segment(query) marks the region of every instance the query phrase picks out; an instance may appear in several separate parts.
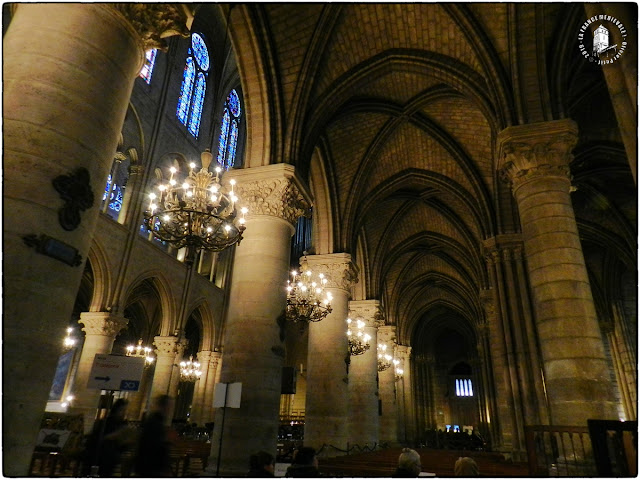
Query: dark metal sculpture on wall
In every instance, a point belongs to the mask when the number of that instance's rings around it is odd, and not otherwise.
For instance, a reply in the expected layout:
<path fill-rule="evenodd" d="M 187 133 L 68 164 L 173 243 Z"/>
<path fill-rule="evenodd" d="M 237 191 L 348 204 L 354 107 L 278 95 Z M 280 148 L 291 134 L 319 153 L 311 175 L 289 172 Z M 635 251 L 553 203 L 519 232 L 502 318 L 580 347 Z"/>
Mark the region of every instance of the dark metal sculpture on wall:
<path fill-rule="evenodd" d="M 59 193 L 61 198 L 65 201 L 65 205 L 59 210 L 59 222 L 63 229 L 70 231 L 75 229 L 79 226 L 81 221 L 80 212 L 92 207 L 94 202 L 94 195 L 90 185 L 90 175 L 87 169 L 80 167 L 69 175 L 61 175 L 55 178 L 52 182 L 53 186 Z"/>

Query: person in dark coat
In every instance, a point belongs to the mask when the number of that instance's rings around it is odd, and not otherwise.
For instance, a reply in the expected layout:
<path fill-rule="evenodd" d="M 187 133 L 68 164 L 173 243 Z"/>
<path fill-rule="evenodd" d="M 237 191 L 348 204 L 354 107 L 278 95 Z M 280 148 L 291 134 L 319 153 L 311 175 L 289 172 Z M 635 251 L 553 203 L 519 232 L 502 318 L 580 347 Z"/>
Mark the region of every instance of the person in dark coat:
<path fill-rule="evenodd" d="M 250 456 L 250 469 L 247 475 L 247 477 L 253 478 L 274 477 L 275 459 L 270 453 L 264 451 L 260 451 Z"/>
<path fill-rule="evenodd" d="M 318 462 L 315 449 L 311 447 L 302 447 L 296 452 L 293 463 L 287 470 L 285 476 L 288 477 L 300 477 L 304 478 L 313 477 L 322 477 L 318 469 Z"/>
<path fill-rule="evenodd" d="M 95 422 L 92 432 L 88 438 L 84 454 L 82 474 L 86 476 L 90 475 L 92 466 L 98 466 L 98 475 L 102 477 L 113 477 L 116 467 L 121 463 L 122 455 L 128 448 L 133 446 L 133 430 L 129 428 L 125 418 L 128 401 L 124 399 L 118 399 L 113 404 L 106 419 L 102 419 Z"/>
<path fill-rule="evenodd" d="M 413 477 L 418 477 L 422 468 L 420 455 L 415 450 L 407 448 L 403 448 L 402 452 L 399 457 L 398 466 L 392 477 L 406 478 Z"/>
<path fill-rule="evenodd" d="M 162 395 L 155 400 L 154 409 L 147 414 L 142 422 L 137 448 L 135 460 L 135 472 L 137 476 L 144 477 L 168 477 L 173 476 L 170 465 L 170 450 L 171 446 L 168 437 L 168 428 L 166 424 L 170 414 L 172 406 L 172 398 L 167 395 Z"/>

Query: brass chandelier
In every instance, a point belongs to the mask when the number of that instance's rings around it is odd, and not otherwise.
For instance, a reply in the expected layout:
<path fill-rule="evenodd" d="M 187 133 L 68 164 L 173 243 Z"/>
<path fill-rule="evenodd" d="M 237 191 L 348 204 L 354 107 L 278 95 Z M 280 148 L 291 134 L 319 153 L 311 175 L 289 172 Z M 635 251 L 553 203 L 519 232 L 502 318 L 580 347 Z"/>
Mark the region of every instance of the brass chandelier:
<path fill-rule="evenodd" d="M 305 257 L 301 263 L 301 268 L 299 272 L 295 270 L 291 272 L 291 278 L 287 283 L 287 296 L 286 319 L 291 322 L 295 323 L 299 322 L 303 325 L 309 322 L 317 322 L 322 320 L 332 312 L 331 303 L 332 297 L 331 293 L 324 290 L 327 283 L 327 278 L 321 273 L 315 275 L 308 267 Z"/>
<path fill-rule="evenodd" d="M 199 249 L 216 252 L 240 243 L 245 226 L 246 207 L 241 209 L 239 219 L 236 207 L 239 200 L 234 190 L 235 180 L 229 180 L 230 190 L 221 184 L 221 175 L 222 169 L 218 166 L 215 170 L 215 175 L 208 170 L 213 157 L 211 151 L 207 150 L 201 154 L 202 169 L 196 170 L 196 163 L 191 163 L 187 177 L 181 183 L 174 177 L 178 169 L 172 166 L 168 183 L 158 185 L 158 193 L 149 194 L 150 204 L 144 215 L 144 222 L 146 227 L 156 238 L 169 243 L 177 249 L 187 247 L 185 261 L 192 264 Z"/>
<path fill-rule="evenodd" d="M 383 344 L 378 344 L 378 371 L 381 372 L 391 367 L 393 358 L 392 356 L 386 353 L 387 345 Z"/>
<path fill-rule="evenodd" d="M 350 355 L 353 356 L 364 354 L 370 347 L 369 341 L 372 337 L 365 333 L 363 329 L 365 325 L 364 321 L 357 319 L 355 332 L 351 329 L 352 319 L 347 318 L 348 329 L 347 332 L 349 351 Z"/>
<path fill-rule="evenodd" d="M 126 348 L 126 356 L 139 357 L 145 359 L 145 367 L 149 366 L 153 363 L 155 359 L 152 353 L 153 349 L 151 347 L 143 346 L 143 340 L 139 339 L 137 345 L 128 345 Z"/>
<path fill-rule="evenodd" d="M 198 380 L 202 374 L 202 372 L 200 369 L 200 363 L 193 360 L 193 356 L 190 356 L 189 361 L 184 361 L 180 362 L 180 370 L 181 380 L 187 382 L 194 382 Z"/>

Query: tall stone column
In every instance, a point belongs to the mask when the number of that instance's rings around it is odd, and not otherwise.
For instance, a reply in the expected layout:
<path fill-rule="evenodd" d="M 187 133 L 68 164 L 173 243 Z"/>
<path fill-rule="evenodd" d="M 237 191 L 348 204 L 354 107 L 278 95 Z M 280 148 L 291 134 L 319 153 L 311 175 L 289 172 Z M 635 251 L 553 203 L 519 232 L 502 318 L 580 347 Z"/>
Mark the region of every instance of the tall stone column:
<path fill-rule="evenodd" d="M 194 389 L 190 421 L 203 425 L 203 412 L 205 400 L 205 395 L 207 379 L 210 375 L 215 375 L 215 371 L 211 371 L 210 359 L 212 352 L 210 351 L 200 351 L 197 356 L 197 359 L 201 366 L 202 375 L 196 383 Z M 210 402 L 214 402 L 212 398 Z"/>
<path fill-rule="evenodd" d="M 371 337 L 369 341 L 370 348 L 361 355 L 351 356 L 350 361 L 348 390 L 349 394 L 349 445 L 367 446 L 372 447 L 379 443 L 379 401 L 377 373 L 377 359 L 378 327 L 383 323 L 381 319 L 380 304 L 378 300 L 349 301 L 349 316 L 353 321 L 362 320 L 365 324 L 363 331 Z"/>
<path fill-rule="evenodd" d="M 174 380 L 176 387 L 176 391 L 172 391 L 172 377 L 175 377 L 176 364 L 178 363 L 178 355 L 181 351 L 180 344 L 177 336 L 156 336 L 153 343 L 156 347 L 155 352 L 156 356 L 155 367 L 150 397 L 152 406 L 156 398 L 161 395 L 170 395 L 175 399 L 177 391 L 177 384 Z"/>
<path fill-rule="evenodd" d="M 242 243 L 236 247 L 223 347 L 224 360 L 222 366 L 221 383 L 242 382 L 241 408 L 226 408 L 224 429 L 221 436 L 223 408 L 216 411 L 211 466 L 217 468 L 219 443 L 222 439 L 222 452 L 220 458 L 220 475 L 238 476 L 246 474 L 248 453 L 263 450 L 275 455 L 279 421 L 279 409 L 284 348 L 278 319 L 286 309 L 286 282 L 288 275 L 291 238 L 297 218 L 305 212 L 309 204 L 305 186 L 294 177 L 294 168 L 286 163 L 233 171 L 228 175 L 237 181 L 236 189 L 242 206 L 248 206 L 247 226 Z"/>
<path fill-rule="evenodd" d="M 510 127 L 499 133 L 498 141 L 500 146 L 499 169 L 510 182 L 519 210 L 528 271 L 536 316 L 536 323 L 543 362 L 552 423 L 558 425 L 585 425 L 587 419 L 617 418 L 611 394 L 612 388 L 576 222 L 569 193 L 571 151 L 578 139 L 577 127 L 573 121 L 567 119 Z"/>
<path fill-rule="evenodd" d="M 213 422 L 214 418 L 214 409 L 213 404 L 215 385 L 219 380 L 221 371 L 220 366 L 221 353 L 217 351 L 211 352 L 209 363 L 209 375 L 207 376 L 205 388 L 205 401 L 203 405 L 202 421 L 203 423 Z"/>
<path fill-rule="evenodd" d="M 160 37 L 187 30 L 177 8 L 170 4 L 16 3 L 13 7 L 13 17 L 3 40 L 3 214 L 3 275 L 4 279 L 3 304 L 3 377 L 5 381 L 3 392 L 4 431 L 3 474 L 10 476 L 26 476 L 60 351 L 54 338 L 62 338 L 71 314 L 83 271 L 79 264 L 86 258 L 100 208 L 99 198 L 109 172 L 135 79 L 143 64 L 145 48 L 159 45 Z M 38 252 L 47 236 L 64 243 L 67 252 L 61 260 Z M 43 307 L 47 307 L 47 321 L 43 321 Z"/>
<path fill-rule="evenodd" d="M 349 254 L 342 253 L 306 257 L 311 271 L 324 273 L 328 277 L 327 291 L 333 295 L 332 312 L 323 321 L 309 324 L 306 409 L 305 420 L 305 444 L 319 449 L 326 444 L 342 450 L 347 450 L 348 434 L 348 379 L 345 360 L 348 354 L 348 345 L 346 333 L 346 321 L 348 314 L 348 304 L 351 288 L 357 281 L 357 272 Z M 331 448 L 325 448 L 326 455 L 339 455 L 339 452 Z"/>
<path fill-rule="evenodd" d="M 398 446 L 398 408 L 396 398 L 396 381 L 394 368 L 390 368 L 378 373 L 379 389 L 379 394 L 382 407 L 382 412 L 379 423 L 379 440 L 381 444 L 388 444 L 392 446 Z M 395 345 L 396 340 L 395 329 L 395 325 L 383 325 L 378 328 L 378 343 L 382 343 L 388 345 Z"/>
<path fill-rule="evenodd" d="M 75 394 L 76 398 L 73 403 L 73 407 L 69 409 L 70 413 L 82 413 L 84 418 L 84 429 L 86 434 L 91 431 L 95 418 L 101 391 L 97 389 L 88 389 L 87 385 L 94 360 L 96 354 L 110 354 L 117 334 L 128 325 L 128 320 L 121 316 L 113 315 L 107 312 L 82 312 L 79 320 L 84 326 L 85 338 L 76 374 L 75 382 L 76 390 Z"/>
<path fill-rule="evenodd" d="M 415 414 L 413 398 L 411 364 L 411 347 L 402 345 L 397 345 L 395 350 L 398 360 L 400 360 L 402 368 L 404 372 L 403 376 L 398 383 L 400 385 L 398 403 L 401 404 L 400 412 L 401 416 L 401 431 L 399 432 L 401 442 L 409 443 L 414 441 L 416 435 L 415 422 Z"/>

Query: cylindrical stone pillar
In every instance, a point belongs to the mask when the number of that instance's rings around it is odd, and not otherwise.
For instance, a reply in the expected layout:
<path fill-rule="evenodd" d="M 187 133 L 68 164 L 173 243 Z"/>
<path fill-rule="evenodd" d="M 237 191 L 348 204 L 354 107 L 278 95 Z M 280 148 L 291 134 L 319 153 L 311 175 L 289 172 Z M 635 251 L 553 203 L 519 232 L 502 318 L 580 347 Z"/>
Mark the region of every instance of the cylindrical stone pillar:
<path fill-rule="evenodd" d="M 99 199 L 110 168 L 135 78 L 143 64 L 145 49 L 167 31 L 187 30 L 183 22 L 181 29 L 166 17 L 181 11 L 165 4 L 15 3 L 10 25 L 3 39 L 3 207 L 4 219 L 3 254 L 4 299 L 3 346 L 4 351 L 3 374 L 6 383 L 3 391 L 4 427 L 4 475 L 26 476 L 59 354 L 57 343 L 50 341 L 62 333 L 71 316 L 83 269 L 75 265 L 74 248 L 81 259 L 86 258 L 100 207 Z M 62 261 L 36 251 L 36 247 L 46 240 L 47 236 L 66 244 Z M 42 307 L 47 309 L 47 322 L 42 321 Z M 51 182 L 57 178 L 58 189 Z"/>
<path fill-rule="evenodd" d="M 324 454 L 332 456 L 340 455 L 340 450 L 346 450 L 348 445 L 348 379 L 345 362 L 348 354 L 348 345 L 346 333 L 346 321 L 348 314 L 348 302 L 351 288 L 356 282 L 357 274 L 349 254 L 337 253 L 336 254 L 316 255 L 307 257 L 309 267 L 313 272 L 324 273 L 329 281 L 326 290 L 332 294 L 332 312 L 323 321 L 309 324 L 308 362 L 307 371 L 307 391 L 305 421 L 305 445 L 320 449 L 325 445 Z"/>
<path fill-rule="evenodd" d="M 216 373 L 210 369 L 210 363 L 211 351 L 200 351 L 197 356 L 198 361 L 201 366 L 202 375 L 196 383 L 194 389 L 190 419 L 190 421 L 203 425 L 203 410 L 205 399 L 206 386 L 208 377 Z"/>
<path fill-rule="evenodd" d="M 397 382 L 399 386 L 399 394 L 398 403 L 402 404 L 400 410 L 401 417 L 400 441 L 404 443 L 409 443 L 414 441 L 416 433 L 414 417 L 415 419 L 413 404 L 411 365 L 411 347 L 403 345 L 397 345 L 395 349 L 396 355 L 404 372 L 402 378 Z"/>
<path fill-rule="evenodd" d="M 348 391 L 349 395 L 349 444 L 372 448 L 379 443 L 379 398 L 377 380 L 377 349 L 378 339 L 377 330 L 381 323 L 380 301 L 376 300 L 349 301 L 349 316 L 355 323 L 359 320 L 364 322 L 363 332 L 370 336 L 369 344 L 370 348 L 360 355 L 352 356 L 350 360 Z"/>
<path fill-rule="evenodd" d="M 169 395 L 175 397 L 175 392 L 171 392 L 171 382 L 178 356 L 179 346 L 178 338 L 175 336 L 156 336 L 153 343 L 155 347 L 156 362 L 150 396 L 152 405 L 156 398 L 161 395 Z"/>
<path fill-rule="evenodd" d="M 202 420 L 203 424 L 213 422 L 214 418 L 214 409 L 213 405 L 215 384 L 219 381 L 221 370 L 220 365 L 221 353 L 217 351 L 211 352 L 209 363 L 209 370 L 210 374 L 207 376 L 205 388 L 205 400 L 203 407 Z"/>
<path fill-rule="evenodd" d="M 395 368 L 390 368 L 378 373 L 379 393 L 382 411 L 379 422 L 379 440 L 381 444 L 387 444 L 390 446 L 398 446 L 398 411 L 396 399 L 396 387 Z M 393 325 L 383 325 L 378 328 L 378 343 L 389 345 L 395 344 L 395 331 L 396 327 Z M 377 368 L 377 359 L 376 361 L 376 370 Z"/>
<path fill-rule="evenodd" d="M 301 184 L 295 180 L 293 166 L 285 164 L 276 164 L 263 167 L 250 168 L 231 172 L 229 178 L 235 178 L 240 205 L 249 207 L 243 242 L 236 248 L 223 347 L 224 360 L 222 366 L 221 383 L 242 383 L 240 408 L 216 409 L 211 464 L 216 470 L 220 459 L 220 476 L 241 476 L 246 474 L 248 453 L 264 450 L 276 456 L 282 369 L 284 351 L 277 319 L 286 309 L 286 283 L 289 266 L 291 238 L 296 220 L 308 206 Z M 221 426 L 223 412 L 225 416 L 224 431 Z M 217 455 L 220 441 L 222 445 L 221 455 Z"/>
<path fill-rule="evenodd" d="M 75 380 L 76 391 L 73 406 L 69 409 L 70 413 L 82 413 L 84 418 L 84 430 L 86 434 L 91 431 L 95 418 L 101 391 L 100 389 L 88 389 L 87 385 L 94 360 L 96 354 L 110 354 L 117 334 L 128 324 L 128 320 L 121 316 L 113 315 L 107 312 L 81 312 L 79 323 L 84 324 L 85 339 L 81 353 Z"/>
<path fill-rule="evenodd" d="M 536 322 L 544 366 L 547 392 L 549 398 L 552 424 L 584 426 L 588 419 L 615 419 L 616 411 L 611 394 L 612 388 L 578 231 L 569 193 L 570 187 L 569 165 L 572 150 L 578 139 L 577 126 L 569 119 L 510 127 L 500 132 L 498 140 L 500 147 L 499 168 L 511 182 L 519 212 L 528 270 L 536 314 Z"/>

